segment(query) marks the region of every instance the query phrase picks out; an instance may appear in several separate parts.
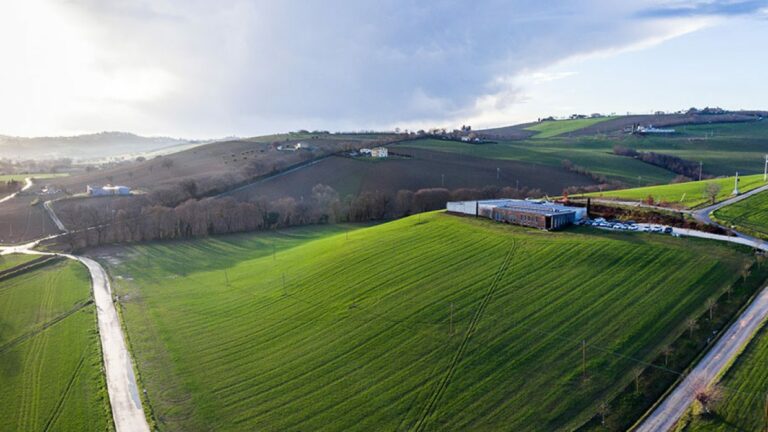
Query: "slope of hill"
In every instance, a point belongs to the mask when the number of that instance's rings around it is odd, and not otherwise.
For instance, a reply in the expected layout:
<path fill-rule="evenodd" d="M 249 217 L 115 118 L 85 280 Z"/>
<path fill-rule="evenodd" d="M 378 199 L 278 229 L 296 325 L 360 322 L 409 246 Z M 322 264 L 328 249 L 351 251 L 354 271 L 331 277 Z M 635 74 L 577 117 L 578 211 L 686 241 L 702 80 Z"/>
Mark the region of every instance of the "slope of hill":
<path fill-rule="evenodd" d="M 0 429 L 22 431 L 49 430 L 103 431 L 112 429 L 111 414 L 102 369 L 102 360 L 95 320 L 95 308 L 91 302 L 90 283 L 87 271 L 78 263 L 67 261 L 50 265 L 0 281 L 0 397 Z"/>
<path fill-rule="evenodd" d="M 115 286 L 147 398 L 161 430 L 316 429 L 355 430 L 558 430 L 575 428 L 596 414 L 600 400 L 609 400 L 633 380 L 632 369 L 653 360 L 664 345 L 686 331 L 685 320 L 704 311 L 706 299 L 723 292 L 753 258 L 735 248 L 701 241 L 658 236 L 606 233 L 586 229 L 561 233 L 542 232 L 434 212 L 344 234 L 344 227 L 322 226 L 258 235 L 247 235 L 106 249 L 100 257 L 116 280 Z M 582 341 L 586 341 L 586 381 L 582 376 Z"/>
<path fill-rule="evenodd" d="M 170 150 L 188 145 L 195 145 L 203 142 L 166 137 L 146 137 L 124 132 L 102 132 L 93 134 L 53 137 L 17 137 L 0 135 L 0 154 L 4 157 L 18 160 L 29 159 L 45 159 L 70 158 L 78 160 L 89 159 L 98 159 L 118 156 L 126 154 L 134 154 L 157 151 L 163 149 Z"/>
<path fill-rule="evenodd" d="M 414 191 L 423 188 L 482 188 L 486 186 L 535 188 L 552 195 L 559 195 L 565 187 L 595 184 L 588 177 L 551 167 L 514 161 L 485 159 L 468 155 L 437 152 L 420 148 L 407 148 L 398 146 L 392 150 L 409 157 L 394 157 L 377 161 L 339 157 L 328 158 L 307 168 L 255 183 L 250 187 L 242 189 L 231 195 L 239 199 L 251 199 L 257 197 L 273 199 L 289 196 L 296 198 L 311 196 L 312 188 L 319 183 L 333 187 L 341 196 L 356 195 L 365 191 L 372 192 L 377 191 L 393 195 L 401 189 Z"/>
<path fill-rule="evenodd" d="M 761 192 L 753 196 L 724 207 L 714 212 L 713 217 L 720 223 L 726 226 L 734 226 L 738 231 L 753 235 L 764 239 L 768 239 L 768 193 Z"/>
<path fill-rule="evenodd" d="M 711 184 L 717 184 L 719 189 L 714 202 L 719 202 L 731 196 L 735 185 L 735 176 L 714 179 L 628 189 L 592 193 L 580 195 L 573 197 L 592 197 L 637 202 L 645 201 L 650 197 L 654 199 L 652 203 L 684 208 L 694 208 L 712 203 L 707 193 L 707 186 Z M 755 189 L 766 184 L 761 174 L 739 177 L 739 188 L 741 193 Z M 743 201 L 747 203 L 750 199 Z"/>

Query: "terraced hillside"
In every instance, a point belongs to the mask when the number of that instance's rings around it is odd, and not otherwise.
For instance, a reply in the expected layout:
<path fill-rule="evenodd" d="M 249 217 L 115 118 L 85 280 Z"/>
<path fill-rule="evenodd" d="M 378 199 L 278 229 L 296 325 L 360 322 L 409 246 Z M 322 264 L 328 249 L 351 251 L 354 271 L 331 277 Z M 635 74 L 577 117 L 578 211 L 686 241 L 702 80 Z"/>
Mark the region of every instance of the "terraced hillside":
<path fill-rule="evenodd" d="M 160 430 L 559 430 L 574 428 L 594 416 L 602 399 L 609 400 L 633 380 L 632 369 L 656 358 L 661 348 L 686 330 L 685 319 L 703 313 L 706 299 L 723 292 L 753 258 L 732 247 L 707 242 L 641 234 L 604 233 L 588 229 L 548 233 L 433 212 L 377 226 L 345 232 L 343 227 L 320 226 L 259 235 L 244 235 L 108 249 L 98 255 L 113 276 L 127 330 L 148 402 Z M 586 341 L 586 379 L 582 376 L 582 341 Z"/>
<path fill-rule="evenodd" d="M 719 188 L 715 201 L 720 202 L 732 196 L 735 180 L 734 176 L 714 179 L 629 189 L 591 193 L 579 196 L 601 198 L 640 202 L 652 197 L 654 203 L 665 203 L 674 207 L 693 208 L 705 206 L 712 202 L 707 194 L 707 186 L 712 183 L 717 184 Z M 740 177 L 739 187 L 741 194 L 765 185 L 762 174 Z"/>
<path fill-rule="evenodd" d="M 753 235 L 761 238 L 768 239 L 768 193 L 761 192 L 753 196 L 724 207 L 714 212 L 714 218 L 723 225 L 730 226 L 735 226 L 739 231 Z"/>
<path fill-rule="evenodd" d="M 720 382 L 718 386 L 722 399 L 714 406 L 714 414 L 709 416 L 690 416 L 686 419 L 688 423 L 683 431 L 712 431 L 725 432 L 748 431 L 762 431 L 765 426 L 765 416 L 766 388 L 768 388 L 768 337 L 768 328 L 763 327 L 749 344 Z"/>
<path fill-rule="evenodd" d="M 35 430 L 80 431 L 103 431 L 112 429 L 111 415 L 102 370 L 102 362 L 98 335 L 96 330 L 95 309 L 91 301 L 90 281 L 87 271 L 77 262 L 61 261 L 14 277 L 0 281 L 0 395 L 0 430 L 31 431 Z"/>

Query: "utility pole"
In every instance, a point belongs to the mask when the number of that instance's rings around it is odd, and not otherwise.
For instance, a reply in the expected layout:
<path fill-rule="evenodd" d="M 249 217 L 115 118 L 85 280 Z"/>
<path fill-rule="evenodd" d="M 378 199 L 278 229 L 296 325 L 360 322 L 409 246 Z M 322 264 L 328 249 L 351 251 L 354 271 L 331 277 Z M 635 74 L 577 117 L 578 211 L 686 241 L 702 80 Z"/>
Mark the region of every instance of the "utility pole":
<path fill-rule="evenodd" d="M 276 261 L 276 248 L 274 242 L 272 243 L 273 255 L 273 261 Z"/>
<path fill-rule="evenodd" d="M 497 167 L 497 180 L 500 180 L 500 168 Z M 767 165 L 768 163 L 768 155 L 767 157 Z"/>
<path fill-rule="evenodd" d="M 225 278 L 226 286 L 229 287 L 229 283 L 227 271 L 225 270 L 224 269 L 224 274 Z"/>
<path fill-rule="evenodd" d="M 702 179 L 702 175 L 703 163 L 701 160 L 700 163 L 699 172 L 699 176 L 698 180 L 701 181 Z M 768 160 L 768 154 L 767 156 L 767 162 Z"/>
<path fill-rule="evenodd" d="M 734 189 L 732 193 L 732 195 L 739 195 L 740 192 L 739 189 L 738 185 L 739 181 L 739 175 L 737 171 L 736 173 L 734 187 Z"/>
<path fill-rule="evenodd" d="M 583 379 L 586 380 L 586 342 L 585 338 L 582 342 L 582 371 Z"/>
<path fill-rule="evenodd" d="M 766 154 L 765 157 L 764 177 L 764 182 L 767 181 L 768 181 L 768 154 Z"/>

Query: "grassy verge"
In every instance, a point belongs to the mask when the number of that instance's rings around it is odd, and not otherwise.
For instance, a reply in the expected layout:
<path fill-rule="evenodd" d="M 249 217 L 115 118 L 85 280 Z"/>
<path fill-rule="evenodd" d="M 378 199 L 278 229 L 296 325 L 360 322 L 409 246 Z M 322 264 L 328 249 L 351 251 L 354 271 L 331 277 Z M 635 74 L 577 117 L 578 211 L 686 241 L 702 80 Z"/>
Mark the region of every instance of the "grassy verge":
<path fill-rule="evenodd" d="M 768 192 L 762 192 L 753 196 L 722 208 L 718 210 L 712 215 L 715 220 L 724 225 L 734 227 L 738 230 L 747 234 L 764 239 L 768 239 Z"/>
<path fill-rule="evenodd" d="M 639 418 L 658 402 L 677 384 L 711 347 L 747 306 L 768 278 L 768 266 L 755 263 L 742 273 L 742 277 L 734 283 L 729 292 L 723 293 L 716 300 L 711 317 L 708 309 L 703 311 L 696 320 L 695 327 L 692 332 L 690 327 L 684 330 L 673 342 L 666 346 L 664 352 L 647 365 L 636 370 L 635 381 L 627 386 L 612 400 L 606 404 L 607 415 L 598 414 L 579 430 L 584 431 L 615 431 L 626 430 Z"/>

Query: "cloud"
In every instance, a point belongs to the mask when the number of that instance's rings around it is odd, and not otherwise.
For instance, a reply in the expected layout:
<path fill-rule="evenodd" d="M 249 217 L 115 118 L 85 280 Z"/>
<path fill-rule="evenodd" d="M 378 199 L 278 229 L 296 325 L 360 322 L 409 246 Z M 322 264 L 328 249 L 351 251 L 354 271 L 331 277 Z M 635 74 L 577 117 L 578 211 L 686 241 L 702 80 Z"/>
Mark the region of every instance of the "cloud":
<path fill-rule="evenodd" d="M 538 4 L 521 0 L 450 0 L 426 3 L 403 0 L 362 1 L 328 0 L 323 2 L 243 0 L 139 0 L 128 2 L 113 0 L 30 0 L 51 15 L 54 34 L 39 23 L 30 23 L 26 29 L 27 38 L 41 43 L 43 58 L 61 50 L 60 40 L 70 47 L 65 58 L 40 69 L 40 76 L 15 80 L 14 86 L 2 83 L 9 70 L 0 71 L 0 93 L 15 92 L 14 102 L 32 107 L 24 122 L 18 122 L 17 109 L 0 103 L 0 131 L 23 124 L 31 131 L 38 129 L 74 130 L 125 129 L 146 133 L 197 135 L 251 134 L 300 128 L 363 129 L 471 118 L 526 102 L 525 87 L 565 76 L 541 71 L 566 59 L 613 54 L 628 49 L 642 49 L 702 27 L 702 15 L 730 14 L 751 9 L 741 3 L 723 7 L 704 2 L 693 3 L 592 0 L 573 2 L 559 0 Z M 43 82 L 54 91 L 41 93 L 34 104 L 24 97 Z M 51 37 L 39 39 L 37 31 Z"/>

